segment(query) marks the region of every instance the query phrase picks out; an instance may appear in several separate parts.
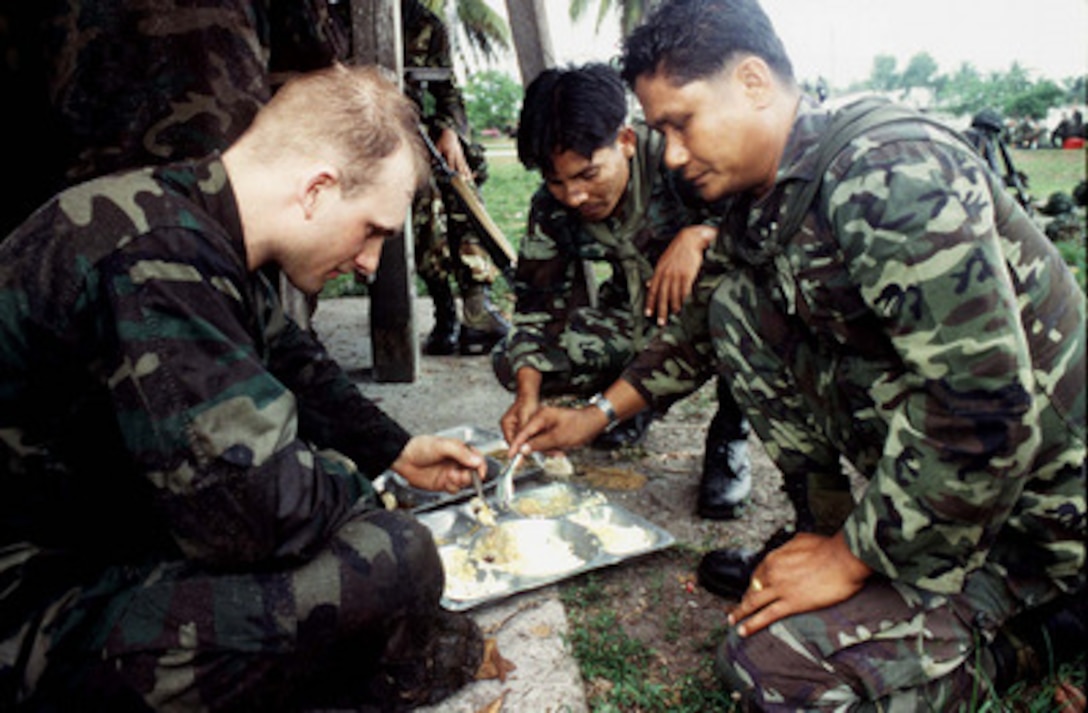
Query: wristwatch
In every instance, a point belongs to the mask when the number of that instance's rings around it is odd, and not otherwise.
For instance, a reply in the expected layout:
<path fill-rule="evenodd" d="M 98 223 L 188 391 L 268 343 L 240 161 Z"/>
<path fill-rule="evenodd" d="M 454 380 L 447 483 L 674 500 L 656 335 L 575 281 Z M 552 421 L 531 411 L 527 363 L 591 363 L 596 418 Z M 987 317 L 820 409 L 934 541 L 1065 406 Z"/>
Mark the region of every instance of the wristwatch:
<path fill-rule="evenodd" d="M 589 404 L 599 409 L 607 417 L 608 422 L 603 432 L 609 432 L 617 425 L 618 421 L 617 415 L 613 405 L 602 393 L 598 393 L 590 398 Z"/>

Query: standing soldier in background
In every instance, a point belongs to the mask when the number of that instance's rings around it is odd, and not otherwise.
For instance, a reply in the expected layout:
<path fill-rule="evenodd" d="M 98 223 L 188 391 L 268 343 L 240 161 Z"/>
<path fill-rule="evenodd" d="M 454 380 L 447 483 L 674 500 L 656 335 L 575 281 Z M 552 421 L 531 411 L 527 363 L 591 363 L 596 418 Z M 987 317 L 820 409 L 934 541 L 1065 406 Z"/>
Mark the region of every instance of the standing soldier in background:
<path fill-rule="evenodd" d="M 498 275 L 498 270 L 475 233 L 464 208 L 449 185 L 432 179 L 430 189 L 418 197 L 413 207 L 413 227 L 417 270 L 434 302 L 435 326 L 423 349 L 428 355 L 448 355 L 458 351 L 464 355 L 486 354 L 508 332 L 509 324 L 490 300 L 490 287 Z M 482 147 L 472 141 L 461 93 L 453 73 L 448 31 L 440 19 L 417 0 L 401 0 L 404 47 L 405 90 L 420 108 L 426 129 L 439 152 L 452 170 L 464 176 L 470 185 L 482 185 L 488 174 Z M 459 325 L 452 286 L 454 281 L 459 285 L 462 301 L 462 319 Z"/>

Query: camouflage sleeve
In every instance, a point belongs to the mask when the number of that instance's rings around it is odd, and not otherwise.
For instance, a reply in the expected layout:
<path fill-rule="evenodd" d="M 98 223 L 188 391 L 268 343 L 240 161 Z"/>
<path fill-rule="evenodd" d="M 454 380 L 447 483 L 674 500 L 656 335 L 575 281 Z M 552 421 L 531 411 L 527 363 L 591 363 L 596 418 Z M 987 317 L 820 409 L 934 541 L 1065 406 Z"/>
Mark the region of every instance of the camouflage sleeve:
<path fill-rule="evenodd" d="M 560 217 L 562 213 L 541 187 L 532 198 L 527 231 L 520 244 L 518 262 L 514 279 L 515 309 L 511 319 L 514 331 L 508 342 L 508 352 L 513 372 L 527 365 L 543 373 L 563 372 L 569 368 L 569 364 L 559 362 L 565 358 L 563 351 L 554 348 L 560 335 L 565 328 L 570 310 L 578 305 L 572 303 L 576 292 L 574 284 L 581 274 L 578 254 L 573 247 L 575 239 L 567 222 Z"/>
<path fill-rule="evenodd" d="M 888 425 L 888 437 L 870 484 L 844 528 L 851 550 L 879 573 L 936 592 L 960 591 L 967 572 L 981 563 L 1020 494 L 1039 439 L 1032 367 L 1026 336 L 1020 324 L 1018 302 L 995 229 L 993 199 L 980 164 L 963 149 L 931 141 L 901 141 L 868 148 L 830 190 L 829 219 L 861 296 L 880 319 L 903 364 L 902 374 L 889 374 L 870 390 Z"/>
<path fill-rule="evenodd" d="M 352 461 L 331 447 L 348 441 L 353 428 L 357 438 L 372 437 L 385 441 L 370 450 L 383 460 L 406 435 L 349 392 L 331 363 L 314 349 L 299 350 L 272 310 L 255 310 L 252 283 L 242 266 L 223 266 L 222 251 L 209 248 L 207 235 L 169 228 L 116 253 L 102 271 L 102 281 L 117 327 L 116 357 L 108 383 L 126 445 L 138 469 L 158 491 L 157 500 L 175 540 L 189 558 L 220 565 L 310 557 L 344 521 L 359 498 L 372 495 L 371 486 Z M 316 419 L 317 412 L 344 418 L 340 426 Z M 267 334 L 254 320 L 273 317 Z M 315 438 L 332 434 L 332 442 L 322 443 Z"/>
<path fill-rule="evenodd" d="M 266 331 L 271 347 L 269 370 L 296 396 L 300 438 L 324 449 L 332 449 L 349 457 L 368 478 L 373 478 L 387 469 L 399 455 L 411 435 L 361 393 L 323 346 L 310 333 L 284 317 L 278 299 L 268 301 L 274 306 L 272 317 L 265 322 L 270 325 Z"/>
<path fill-rule="evenodd" d="M 428 91 L 434 99 L 433 113 L 428 117 L 428 124 L 432 130 L 450 128 L 459 134 L 463 139 L 468 140 L 468 124 L 463 95 L 455 79 L 428 83 Z M 430 25 L 430 40 L 423 66 L 452 69 L 453 65 L 448 32 L 443 21 L 428 12 Z"/>

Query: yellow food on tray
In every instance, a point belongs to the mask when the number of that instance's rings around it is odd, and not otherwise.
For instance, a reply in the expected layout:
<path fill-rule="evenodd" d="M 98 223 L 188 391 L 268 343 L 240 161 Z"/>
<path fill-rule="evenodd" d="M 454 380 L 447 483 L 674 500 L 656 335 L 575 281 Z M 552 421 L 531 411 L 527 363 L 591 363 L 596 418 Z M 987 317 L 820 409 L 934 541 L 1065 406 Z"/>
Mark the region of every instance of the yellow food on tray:
<path fill-rule="evenodd" d="M 645 549 L 653 545 L 655 538 L 652 532 L 636 525 L 626 525 L 614 522 L 610 517 L 608 511 L 595 511 L 590 509 L 576 512 L 571 515 L 569 519 L 585 528 L 597 536 L 603 549 L 610 554 L 617 555 L 623 555 Z"/>
<path fill-rule="evenodd" d="M 451 599 L 463 601 L 481 599 L 506 593 L 512 589 L 513 583 L 509 578 L 489 567 L 480 568 L 465 549 L 454 546 L 447 546 L 439 550 L 446 576 L 444 595 Z"/>
<path fill-rule="evenodd" d="M 469 552 L 469 558 L 480 566 L 490 566 L 511 574 L 527 576 L 544 576 L 568 572 L 582 565 L 584 561 L 575 554 L 571 543 L 558 536 L 555 530 L 547 530 L 524 527 L 521 521 L 510 521 L 482 532 L 474 542 Z"/>
<path fill-rule="evenodd" d="M 599 494 L 588 496 L 580 495 L 575 491 L 569 488 L 556 489 L 544 487 L 518 495 L 513 504 L 513 509 L 520 514 L 527 517 L 555 517 L 568 514 L 579 508 L 604 502 L 604 497 Z"/>

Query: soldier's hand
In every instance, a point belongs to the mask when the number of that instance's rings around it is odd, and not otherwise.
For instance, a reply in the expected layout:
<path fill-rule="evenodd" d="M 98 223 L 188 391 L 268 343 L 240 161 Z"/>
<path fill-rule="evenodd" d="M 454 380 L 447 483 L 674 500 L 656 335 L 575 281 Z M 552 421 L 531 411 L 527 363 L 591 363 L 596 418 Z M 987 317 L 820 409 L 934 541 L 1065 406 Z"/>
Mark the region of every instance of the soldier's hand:
<path fill-rule="evenodd" d="M 872 571 L 866 564 L 851 553 L 841 532 L 831 537 L 800 532 L 784 545 L 770 552 L 753 573 L 749 586 L 740 603 L 729 615 L 729 624 L 738 626 L 738 635 L 748 636 L 785 617 L 824 608 L 847 600 L 861 589 Z"/>
<path fill-rule="evenodd" d="M 472 471 L 476 471 L 481 479 L 486 477 L 486 461 L 482 454 L 463 442 L 455 439 L 426 435 L 411 438 L 391 467 L 414 487 L 435 491 L 443 490 L 450 493 L 456 493 L 472 484 Z"/>
<path fill-rule="evenodd" d="M 509 453 L 513 455 L 527 444 L 532 451 L 552 454 L 584 445 L 603 430 L 607 424 L 607 418 L 601 410 L 594 407 L 574 409 L 551 407 L 543 407 L 538 410 L 510 441 Z"/>
<path fill-rule="evenodd" d="M 540 408 L 539 399 L 519 395 L 513 404 L 509 407 L 500 420 L 500 426 L 504 437 L 509 444 L 522 428 Z"/>
<path fill-rule="evenodd" d="M 664 325 L 671 313 L 679 312 L 684 302 L 690 294 L 703 262 L 703 254 L 716 237 L 717 229 L 706 225 L 691 225 L 679 231 L 658 261 L 647 289 L 645 315 L 655 319 L 658 325 Z"/>
<path fill-rule="evenodd" d="M 460 138 L 455 131 L 449 128 L 444 128 L 435 143 L 436 149 L 441 153 L 451 170 L 459 174 L 467 181 L 473 181 L 472 172 L 464 152 Z"/>

